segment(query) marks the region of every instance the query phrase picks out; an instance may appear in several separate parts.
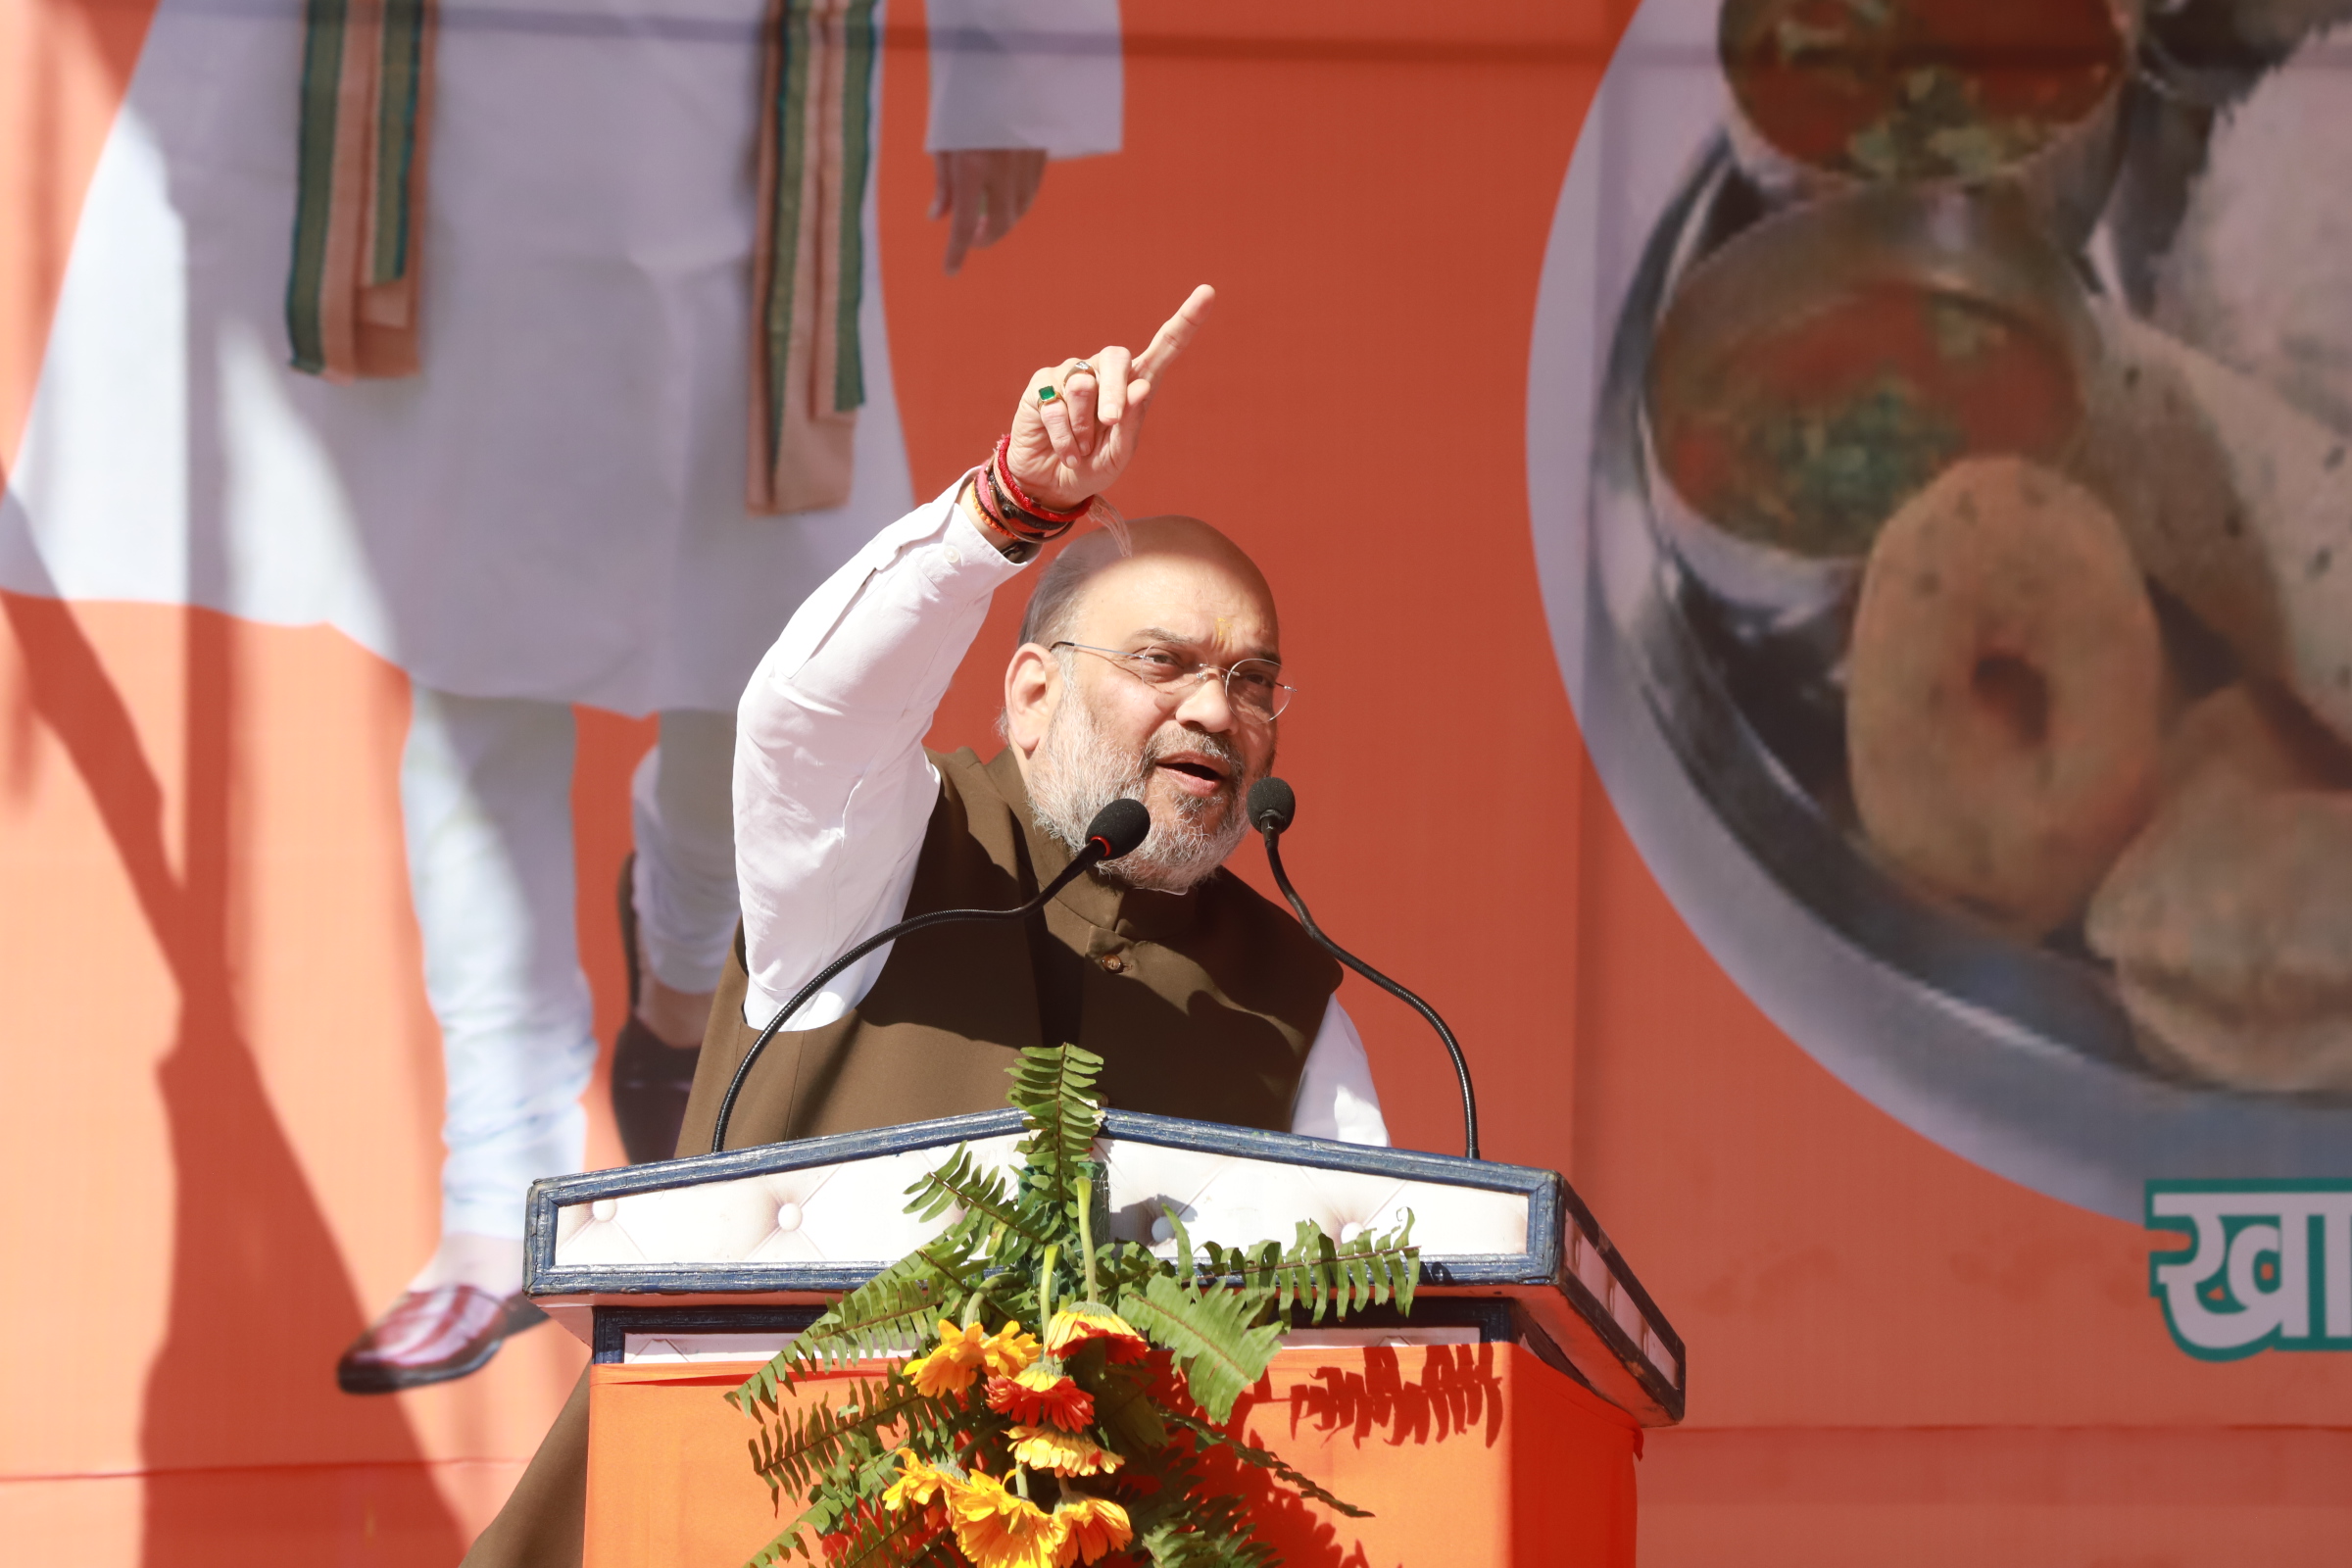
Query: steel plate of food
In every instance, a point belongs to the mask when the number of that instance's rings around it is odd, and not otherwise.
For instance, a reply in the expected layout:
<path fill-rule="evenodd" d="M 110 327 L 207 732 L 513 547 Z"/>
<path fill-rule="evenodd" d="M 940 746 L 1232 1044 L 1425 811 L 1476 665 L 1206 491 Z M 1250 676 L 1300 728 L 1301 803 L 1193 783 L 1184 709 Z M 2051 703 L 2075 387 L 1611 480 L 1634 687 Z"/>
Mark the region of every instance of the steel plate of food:
<path fill-rule="evenodd" d="M 2316 152 L 2282 159 L 2281 118 L 2314 124 L 2310 81 L 2340 64 L 2312 6 L 2293 24 L 2193 3 L 2153 16 L 2092 0 L 1649 0 L 1636 19 L 1584 132 L 1553 228 L 1530 378 L 1529 442 L 1534 529 L 1556 648 L 1601 776 L 1655 874 L 1718 959 L 1801 1045 L 1879 1104 L 1946 1146 L 2042 1191 L 2136 1220 L 2147 1179 L 2337 1174 L 2352 1141 L 2352 176 Z"/>

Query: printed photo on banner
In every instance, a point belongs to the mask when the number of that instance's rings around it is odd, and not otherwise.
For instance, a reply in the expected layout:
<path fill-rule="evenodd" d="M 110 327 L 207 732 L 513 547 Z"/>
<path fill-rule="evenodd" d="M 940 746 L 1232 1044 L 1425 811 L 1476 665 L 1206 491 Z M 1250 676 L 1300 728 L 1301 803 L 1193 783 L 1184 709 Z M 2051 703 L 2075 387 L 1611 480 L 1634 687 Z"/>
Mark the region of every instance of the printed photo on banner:
<path fill-rule="evenodd" d="M 1609 797 L 1682 915 L 1771 1018 L 1849 1086 L 1922 1135 L 2039 1192 L 2126 1220 L 2196 1227 L 2195 1257 L 2155 1265 L 2176 1338 L 2196 1355 L 2340 1343 L 2342 1220 L 2321 1218 L 2310 1184 L 2352 1175 L 2352 176 L 2338 154 L 2352 128 L 2352 4 L 2140 7 L 2118 0 L 1648 0 L 1635 19 L 1589 121 L 1556 211 L 1527 401 L 1533 521 L 1556 654 Z M 2197 1191 L 2245 1182 L 2246 1219 Z"/>

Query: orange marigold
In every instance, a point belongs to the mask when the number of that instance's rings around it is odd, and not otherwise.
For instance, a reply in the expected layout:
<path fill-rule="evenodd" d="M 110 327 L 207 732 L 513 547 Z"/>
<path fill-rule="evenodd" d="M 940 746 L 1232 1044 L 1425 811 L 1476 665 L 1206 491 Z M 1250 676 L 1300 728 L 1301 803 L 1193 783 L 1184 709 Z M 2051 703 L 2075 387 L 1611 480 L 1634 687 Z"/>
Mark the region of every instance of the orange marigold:
<path fill-rule="evenodd" d="M 1009 1429 L 1014 1461 L 1031 1469 L 1049 1471 L 1059 1476 L 1086 1476 L 1112 1473 L 1124 1463 L 1123 1456 L 1105 1449 L 1086 1438 L 1051 1428 L 1021 1425 Z"/>
<path fill-rule="evenodd" d="M 906 1506 L 922 1507 L 943 1496 L 956 1483 L 954 1476 L 933 1466 L 909 1449 L 902 1448 L 897 1451 L 903 1474 L 885 1490 L 882 1500 L 884 1506 L 895 1511 Z"/>
<path fill-rule="evenodd" d="M 1070 1432 L 1082 1431 L 1094 1418 L 1093 1397 L 1068 1377 L 1035 1365 L 1010 1378 L 993 1377 L 986 1387 L 986 1401 L 989 1408 L 1025 1425 L 1051 1424 Z"/>
<path fill-rule="evenodd" d="M 1090 1496 L 1067 1497 L 1054 1511 L 1053 1521 L 1060 1527 L 1062 1538 L 1055 1561 L 1057 1568 L 1066 1568 L 1075 1560 L 1089 1564 L 1127 1545 L 1133 1538 L 1132 1524 L 1124 1508 L 1113 1500 Z"/>
<path fill-rule="evenodd" d="M 951 1484 L 948 1504 L 957 1546 L 976 1568 L 1055 1568 L 1062 1560 L 1068 1526 L 1011 1492 L 993 1477 L 976 1472 L 961 1483 Z"/>
<path fill-rule="evenodd" d="M 906 1362 L 902 1371 L 927 1397 L 966 1391 L 980 1374 L 986 1360 L 989 1338 L 979 1326 L 960 1327 L 943 1318 L 939 1325 L 941 1345 L 931 1352 Z"/>
<path fill-rule="evenodd" d="M 1039 1357 L 1040 1346 L 1036 1337 L 1022 1331 L 1017 1321 L 1007 1321 L 1000 1331 L 982 1344 L 981 1350 L 986 1369 L 992 1376 L 1014 1376 L 1031 1366 Z"/>
<path fill-rule="evenodd" d="M 1055 1312 L 1048 1327 L 1044 1346 L 1048 1353 L 1062 1356 L 1088 1342 L 1100 1341 L 1107 1344 L 1109 1360 L 1123 1364 L 1138 1361 L 1149 1355 L 1151 1348 L 1146 1338 L 1117 1314 L 1097 1302 L 1079 1302 Z"/>

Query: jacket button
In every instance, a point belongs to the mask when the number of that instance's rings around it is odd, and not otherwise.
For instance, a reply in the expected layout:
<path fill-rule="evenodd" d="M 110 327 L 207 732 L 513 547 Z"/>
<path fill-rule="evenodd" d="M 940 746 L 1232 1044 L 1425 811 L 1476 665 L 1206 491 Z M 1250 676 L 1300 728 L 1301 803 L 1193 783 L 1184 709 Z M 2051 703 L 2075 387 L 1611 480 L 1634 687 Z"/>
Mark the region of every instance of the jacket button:
<path fill-rule="evenodd" d="M 1119 955 L 1114 953 L 1104 956 L 1102 959 L 1102 966 L 1107 972 L 1115 974 L 1123 972 L 1127 967 L 1127 961 Z"/>

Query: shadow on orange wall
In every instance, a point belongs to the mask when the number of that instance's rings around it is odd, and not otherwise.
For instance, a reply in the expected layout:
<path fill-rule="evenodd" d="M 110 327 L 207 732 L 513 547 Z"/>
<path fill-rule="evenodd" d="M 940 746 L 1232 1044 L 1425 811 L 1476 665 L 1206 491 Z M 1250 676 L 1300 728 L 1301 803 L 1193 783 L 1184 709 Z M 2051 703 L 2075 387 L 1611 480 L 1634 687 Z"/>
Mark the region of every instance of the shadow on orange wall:
<path fill-rule="evenodd" d="M 1284 1568 L 1374 1568 L 1363 1543 L 1345 1533 L 1348 1523 L 1308 1503 L 1299 1494 L 1227 1452 L 1212 1450 L 1200 1458 L 1199 1466 L 1211 1491 L 1246 1498 L 1249 1511 L 1263 1540 L 1277 1550 Z M 1366 1499 L 1350 1496 L 1348 1502 L 1364 1506 Z M 1237 1421 L 1246 1412 L 1237 1404 Z"/>
<path fill-rule="evenodd" d="M 1407 1383 L 1397 1350 L 1382 1347 L 1366 1349 L 1360 1372 L 1337 1365 L 1318 1366 L 1312 1383 L 1293 1384 L 1290 1391 L 1292 1434 L 1308 1424 L 1324 1435 L 1348 1430 L 1359 1445 L 1376 1432 L 1390 1446 L 1426 1443 L 1482 1431 L 1485 1442 L 1495 1443 L 1502 1429 L 1502 1387 L 1494 1369 L 1492 1347 L 1443 1346 L 1425 1349 L 1420 1380 Z"/>
<path fill-rule="evenodd" d="M 1314 1364 L 1306 1378 L 1288 1381 L 1285 1396 L 1275 1397 L 1270 1377 L 1237 1401 L 1233 1429 L 1255 1442 L 1273 1441 L 1292 1448 L 1304 1432 L 1329 1445 L 1404 1448 L 1466 1438 L 1491 1450 L 1502 1436 L 1503 1392 L 1491 1346 L 1431 1347 L 1421 1351 L 1422 1371 L 1408 1382 L 1399 1350 L 1380 1346 Z M 1286 1563 L 1304 1568 L 1373 1568 L 1364 1542 L 1329 1511 L 1310 1505 L 1296 1493 L 1227 1454 L 1211 1453 L 1202 1466 L 1227 1490 L 1250 1498 L 1253 1515 Z M 1351 1495 L 1342 1487 L 1347 1501 L 1378 1512 L 1386 1499 L 1378 1494 Z M 1280 1424 L 1276 1432 L 1262 1434 L 1250 1426 L 1252 1417 Z M 1292 1352 L 1302 1365 L 1316 1352 Z"/>
<path fill-rule="evenodd" d="M 453 1562 L 464 1545 L 399 1405 L 340 1396 L 325 1370 L 366 1320 L 320 1208 L 270 1105 L 238 1015 L 227 937 L 237 865 L 230 801 L 238 629 L 224 616 L 185 612 L 183 871 L 171 865 L 166 787 L 146 756 L 127 706 L 65 603 L 0 594 L 23 654 L 29 710 L 57 736 L 96 808 L 177 992 L 176 1028 L 158 1076 L 176 1174 L 168 1329 L 145 1385 L 139 1450 L 147 1473 L 143 1561 L 156 1567 L 255 1561 L 269 1540 L 342 1540 L 345 1563 Z M 355 1439 L 374 1463 L 300 1465 L 267 1471 L 219 1469 L 223 1430 L 270 1430 L 295 1449 L 332 1430 L 342 1450 Z"/>

